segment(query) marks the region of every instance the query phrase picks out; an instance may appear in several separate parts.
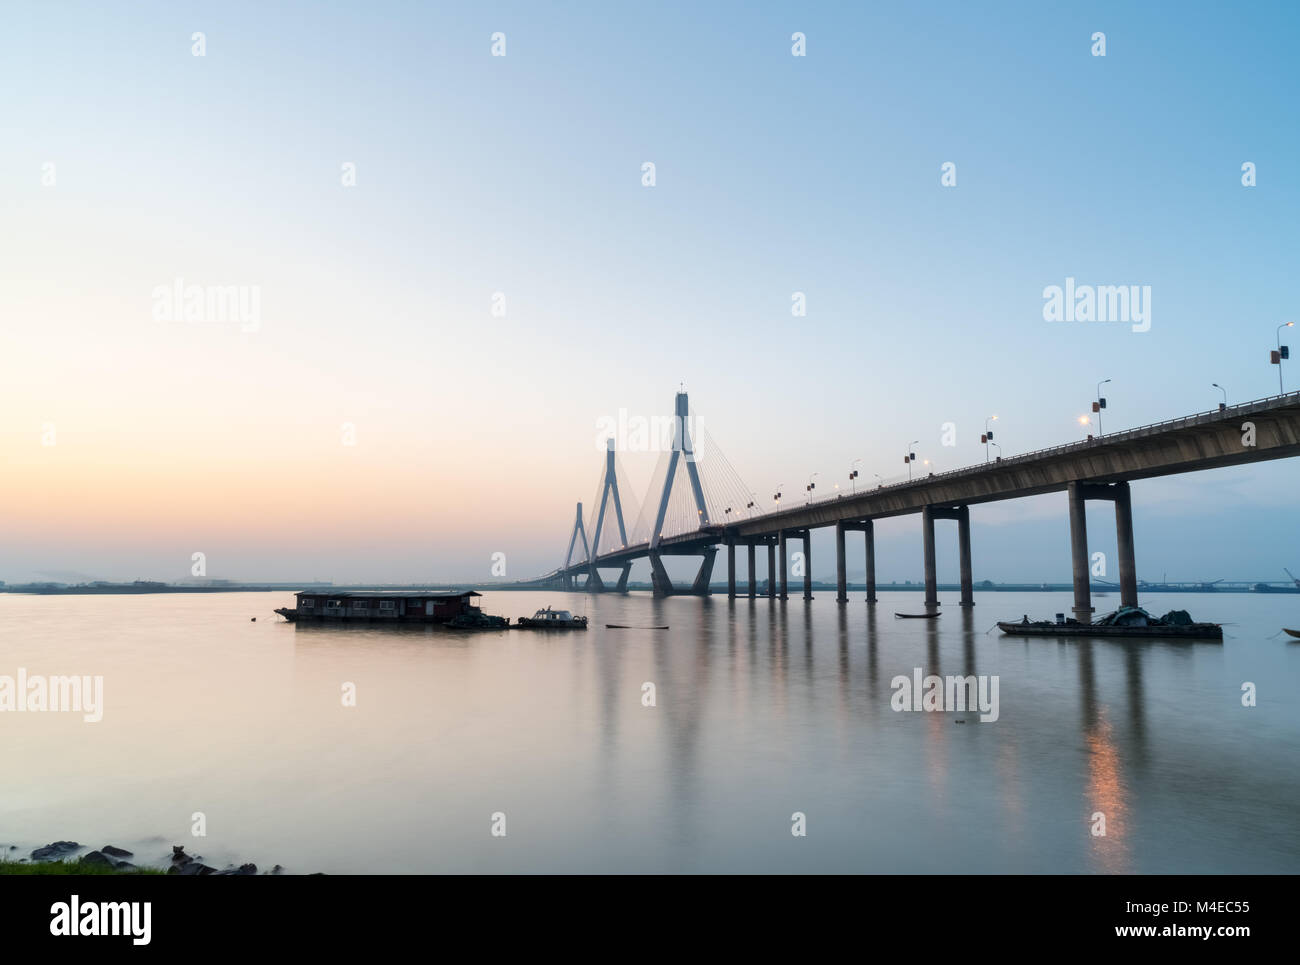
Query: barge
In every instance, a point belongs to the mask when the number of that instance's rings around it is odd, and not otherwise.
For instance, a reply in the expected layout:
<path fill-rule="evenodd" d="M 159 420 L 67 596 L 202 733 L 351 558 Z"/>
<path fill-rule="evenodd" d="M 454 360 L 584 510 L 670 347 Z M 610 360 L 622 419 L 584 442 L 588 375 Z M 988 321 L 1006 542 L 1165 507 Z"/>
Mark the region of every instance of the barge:
<path fill-rule="evenodd" d="M 1020 622 L 999 621 L 997 625 L 1003 634 L 1024 636 L 1140 638 L 1147 639 L 1186 639 L 1223 640 L 1222 626 L 1218 624 L 1193 622 L 1186 611 L 1176 610 L 1157 618 L 1138 607 L 1122 607 L 1118 611 L 1106 615 L 1091 623 L 1083 623 L 1058 613 L 1055 621 L 1030 621 L 1026 614 Z"/>
<path fill-rule="evenodd" d="M 459 620 L 459 625 L 484 625 L 483 621 L 489 619 L 472 600 L 482 595 L 475 591 L 402 590 L 398 591 L 359 590 L 355 591 L 300 591 L 295 593 L 296 603 L 293 608 L 279 608 L 273 611 L 291 622 L 311 623 L 322 622 L 371 623 L 404 625 L 421 624 L 449 624 Z"/>

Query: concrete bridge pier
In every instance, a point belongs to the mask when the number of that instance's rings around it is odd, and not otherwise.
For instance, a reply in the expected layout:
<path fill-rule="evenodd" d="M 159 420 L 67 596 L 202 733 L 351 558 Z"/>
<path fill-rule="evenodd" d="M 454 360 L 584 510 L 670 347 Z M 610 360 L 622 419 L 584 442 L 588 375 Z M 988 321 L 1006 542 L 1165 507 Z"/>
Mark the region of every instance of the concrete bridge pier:
<path fill-rule="evenodd" d="M 805 601 L 813 600 L 812 591 L 811 541 L 811 530 L 804 530 L 802 534 L 802 542 L 804 553 L 803 590 L 803 597 Z"/>
<path fill-rule="evenodd" d="M 924 583 L 925 593 L 924 604 L 927 612 L 938 608 L 935 549 L 934 508 L 928 505 L 923 508 L 922 515 L 923 540 Z"/>
<path fill-rule="evenodd" d="M 866 603 L 871 604 L 877 603 L 876 590 L 876 578 L 874 532 L 874 525 L 872 520 L 868 519 L 863 522 L 865 549 L 866 581 Z"/>
<path fill-rule="evenodd" d="M 779 569 L 779 597 L 782 601 L 788 599 L 787 590 L 787 542 L 786 533 L 783 529 L 779 534 L 778 541 Z"/>
<path fill-rule="evenodd" d="M 752 600 L 756 597 L 757 582 L 756 577 L 755 566 L 756 548 L 754 542 L 749 542 L 747 546 L 748 580 L 748 598 Z"/>
<path fill-rule="evenodd" d="M 727 567 L 728 599 L 733 601 L 736 596 L 736 588 L 735 567 L 736 562 L 735 543 L 729 541 L 727 544 Z"/>
<path fill-rule="evenodd" d="M 775 544 L 769 542 L 767 545 L 767 568 L 768 580 L 767 595 L 770 600 L 775 598 L 777 582 L 776 575 L 776 548 Z"/>
<path fill-rule="evenodd" d="M 972 574 L 969 508 L 963 505 L 958 510 L 959 555 L 960 565 L 960 607 L 974 607 L 973 594 L 973 578 Z"/>
<path fill-rule="evenodd" d="M 630 563 L 623 566 L 619 579 L 616 586 L 616 592 L 621 593 L 626 593 L 629 576 L 632 567 Z"/>
<path fill-rule="evenodd" d="M 969 506 L 962 505 L 953 507 L 943 507 L 927 506 L 923 508 L 923 531 L 925 562 L 925 586 L 927 610 L 938 607 L 935 550 L 934 519 L 950 519 L 958 522 L 960 573 L 960 605 L 964 607 L 974 606 L 969 515 Z"/>
<path fill-rule="evenodd" d="M 837 595 L 836 599 L 838 603 L 847 603 L 847 593 L 846 564 L 845 555 L 845 541 L 846 523 L 842 521 L 837 521 L 835 528 L 836 561 L 837 581 Z"/>
<path fill-rule="evenodd" d="M 1082 622 L 1090 621 L 1094 612 L 1090 596 L 1090 557 L 1088 552 L 1085 508 L 1087 500 L 1110 500 L 1115 506 L 1121 606 L 1138 606 L 1138 601 L 1130 487 L 1127 481 L 1111 484 L 1072 481 L 1068 485 L 1072 564 L 1075 601 L 1073 609 L 1074 618 Z"/>

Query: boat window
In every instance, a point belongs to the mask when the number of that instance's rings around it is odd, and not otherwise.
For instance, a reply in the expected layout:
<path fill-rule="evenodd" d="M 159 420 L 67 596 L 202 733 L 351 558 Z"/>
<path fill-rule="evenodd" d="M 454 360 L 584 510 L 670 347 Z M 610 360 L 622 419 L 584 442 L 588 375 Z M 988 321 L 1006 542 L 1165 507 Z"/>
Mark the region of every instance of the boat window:
<path fill-rule="evenodd" d="M 305 608 L 311 608 L 315 606 L 315 600 L 310 598 L 301 600 L 301 605 Z"/>

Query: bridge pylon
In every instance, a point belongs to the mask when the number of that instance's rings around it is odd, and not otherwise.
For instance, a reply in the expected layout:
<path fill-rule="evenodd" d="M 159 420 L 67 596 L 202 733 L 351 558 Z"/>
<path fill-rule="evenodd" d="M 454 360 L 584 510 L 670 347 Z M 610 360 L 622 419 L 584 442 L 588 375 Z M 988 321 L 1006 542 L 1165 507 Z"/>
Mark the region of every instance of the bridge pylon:
<path fill-rule="evenodd" d="M 677 593 L 663 564 L 659 547 L 679 461 L 684 462 L 701 528 L 710 525 L 710 517 L 696 461 L 696 452 L 690 429 L 688 394 L 683 391 L 676 394 L 672 448 L 663 488 L 649 541 L 648 556 L 652 572 L 652 586 L 656 595 L 663 596 Z M 717 548 L 706 549 L 700 568 L 689 592 L 696 595 L 710 595 L 709 583 Z"/>
<path fill-rule="evenodd" d="M 582 503 L 578 502 L 576 506 L 576 515 L 575 522 L 567 552 L 563 571 L 563 579 L 566 585 L 566 589 L 572 589 L 572 576 L 570 569 L 577 540 L 581 538 L 585 559 L 590 562 L 593 558 L 591 550 L 587 540 L 583 518 Z M 591 571 L 594 576 L 595 571 L 593 566 Z"/>

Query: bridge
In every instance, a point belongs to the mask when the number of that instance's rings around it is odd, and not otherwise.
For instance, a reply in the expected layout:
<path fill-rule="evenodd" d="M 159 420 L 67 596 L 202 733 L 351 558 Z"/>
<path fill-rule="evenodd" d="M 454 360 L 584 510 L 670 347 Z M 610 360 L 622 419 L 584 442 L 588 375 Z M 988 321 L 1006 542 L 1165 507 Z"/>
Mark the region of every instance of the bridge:
<path fill-rule="evenodd" d="M 803 553 L 802 594 L 812 599 L 811 530 L 834 526 L 837 570 L 837 600 L 846 603 L 846 533 L 864 533 L 867 603 L 876 602 L 874 520 L 909 514 L 921 514 L 926 609 L 937 608 L 935 520 L 955 521 L 958 528 L 961 606 L 974 606 L 969 506 L 1060 491 L 1067 492 L 1076 619 L 1089 620 L 1092 613 L 1085 503 L 1090 500 L 1110 501 L 1115 507 L 1121 605 L 1138 605 L 1130 484 L 1138 480 L 1300 455 L 1300 391 L 1118 432 L 951 471 L 905 479 L 881 480 L 875 487 L 813 496 L 811 482 L 804 503 L 783 509 L 779 497 L 765 510 L 709 439 L 701 445 L 685 392 L 676 396 L 670 446 L 665 447 L 642 509 L 630 528 L 625 515 L 627 485 L 617 461 L 616 440 L 609 438 L 592 518 L 586 521 L 579 502 L 565 562 L 552 572 L 523 584 L 600 592 L 610 590 L 600 571 L 619 571 L 612 590 L 625 592 L 632 563 L 648 559 L 655 595 L 685 594 L 708 595 L 717 550 L 726 549 L 728 598 L 737 597 L 736 548 L 746 548 L 749 599 L 757 596 L 756 551 L 767 550 L 767 597 L 788 599 L 788 542 L 798 539 Z M 701 556 L 700 567 L 689 587 L 674 586 L 663 564 L 664 556 Z"/>

